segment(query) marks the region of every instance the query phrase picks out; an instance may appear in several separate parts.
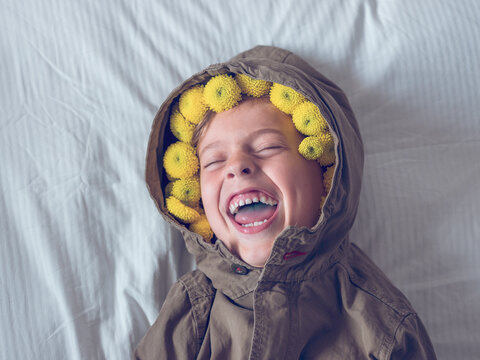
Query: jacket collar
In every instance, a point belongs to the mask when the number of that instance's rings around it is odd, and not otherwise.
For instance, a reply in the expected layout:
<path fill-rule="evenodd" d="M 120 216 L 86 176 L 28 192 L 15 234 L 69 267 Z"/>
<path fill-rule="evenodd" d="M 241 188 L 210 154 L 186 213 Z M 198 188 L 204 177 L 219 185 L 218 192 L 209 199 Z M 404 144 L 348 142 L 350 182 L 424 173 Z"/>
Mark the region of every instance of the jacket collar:
<path fill-rule="evenodd" d="M 306 228 L 289 227 L 282 232 L 275 241 L 270 257 L 263 268 L 252 267 L 231 253 L 220 239 L 213 245 L 204 242 L 200 236 L 185 230 L 183 234 L 188 249 L 195 257 L 198 268 L 212 281 L 213 286 L 233 300 L 238 299 L 256 290 L 260 283 L 272 281 L 279 282 L 298 282 L 318 275 L 325 271 L 345 254 L 350 241 L 346 238 L 334 243 L 334 248 L 318 247 L 313 245 L 320 242 L 317 238 L 321 232 L 311 231 Z"/>

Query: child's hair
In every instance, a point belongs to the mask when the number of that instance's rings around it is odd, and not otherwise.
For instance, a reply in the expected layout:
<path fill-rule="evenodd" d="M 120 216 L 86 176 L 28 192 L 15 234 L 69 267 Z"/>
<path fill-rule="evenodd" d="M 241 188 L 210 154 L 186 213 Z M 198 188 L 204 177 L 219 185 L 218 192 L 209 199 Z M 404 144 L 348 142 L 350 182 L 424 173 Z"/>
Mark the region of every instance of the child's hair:
<path fill-rule="evenodd" d="M 194 148 L 197 148 L 200 139 L 208 127 L 209 124 L 213 117 L 217 113 L 210 109 L 209 109 L 194 130 L 191 143 Z M 243 103 L 247 101 L 262 101 L 269 102 L 269 96 L 265 95 L 259 97 L 255 97 L 249 96 L 242 94 L 242 98 L 238 102 L 236 106 L 238 106 Z"/>
<path fill-rule="evenodd" d="M 173 104 L 170 119 L 170 129 L 173 135 L 178 141 L 169 145 L 164 154 L 163 165 L 169 182 L 164 189 L 166 207 L 169 213 L 182 223 L 189 224 L 189 229 L 199 234 L 208 242 L 214 237 L 202 207 L 199 180 L 199 162 L 196 150 L 200 138 L 205 131 L 214 115 L 232 108 L 245 101 L 269 101 L 278 109 L 291 117 L 296 128 L 304 137 L 298 148 L 299 153 L 308 160 L 315 160 L 323 167 L 325 191 L 329 189 L 335 161 L 334 141 L 327 122 L 316 105 L 294 90 L 281 84 L 251 78 L 243 74 L 222 74 L 210 78 L 205 85 L 196 85 L 183 92 Z"/>

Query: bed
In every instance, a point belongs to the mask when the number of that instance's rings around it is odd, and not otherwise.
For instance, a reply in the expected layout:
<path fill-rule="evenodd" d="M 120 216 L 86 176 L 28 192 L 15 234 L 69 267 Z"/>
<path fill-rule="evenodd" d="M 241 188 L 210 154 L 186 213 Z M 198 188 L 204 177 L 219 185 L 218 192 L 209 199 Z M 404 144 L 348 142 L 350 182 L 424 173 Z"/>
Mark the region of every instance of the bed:
<path fill-rule="evenodd" d="M 362 248 L 408 297 L 427 327 L 439 359 L 480 359 L 480 132 L 480 3 L 474 0 L 376 1 L 218 1 L 23 1 L 1 1 L 0 133 L 1 189 L 0 214 L 0 359 L 129 359 L 134 348 L 158 314 L 169 287 L 179 276 L 195 267 L 179 233 L 162 222 L 144 183 L 144 161 L 149 131 L 155 112 L 169 92 L 186 78 L 211 63 L 222 61 L 258 44 L 279 46 L 297 53 L 341 87 L 348 96 L 360 125 L 366 152 L 365 172 L 358 215 L 350 239 Z"/>

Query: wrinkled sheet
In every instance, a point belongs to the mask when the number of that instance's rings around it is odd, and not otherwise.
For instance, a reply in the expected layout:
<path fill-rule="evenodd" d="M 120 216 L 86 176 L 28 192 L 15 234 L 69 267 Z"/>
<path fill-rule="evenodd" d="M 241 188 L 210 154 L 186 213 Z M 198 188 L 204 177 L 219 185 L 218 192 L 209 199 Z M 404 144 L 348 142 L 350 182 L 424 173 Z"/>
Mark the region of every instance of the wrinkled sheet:
<path fill-rule="evenodd" d="M 480 80 L 480 7 L 478 1 L 337 1 L 146 1 L 0 0 L 0 185 L 1 189 L 0 214 L 0 359 L 126 359 L 157 315 L 170 285 L 182 274 L 195 267 L 178 233 L 163 222 L 147 192 L 143 178 L 145 151 L 151 122 L 161 102 L 177 84 L 208 64 L 221 61 L 258 44 L 282 46 L 299 54 L 344 89 L 357 115 L 366 148 L 365 173 L 359 213 L 350 239 L 364 249 L 411 301 L 425 323 L 440 359 L 478 359 L 480 352 L 480 119 L 479 94 Z"/>

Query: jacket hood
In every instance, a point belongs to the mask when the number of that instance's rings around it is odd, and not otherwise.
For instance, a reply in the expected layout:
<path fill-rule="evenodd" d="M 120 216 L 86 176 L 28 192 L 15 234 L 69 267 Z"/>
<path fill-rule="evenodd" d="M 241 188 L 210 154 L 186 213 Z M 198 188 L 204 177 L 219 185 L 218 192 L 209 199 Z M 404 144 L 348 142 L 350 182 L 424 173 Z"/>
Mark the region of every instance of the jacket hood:
<path fill-rule="evenodd" d="M 236 299 L 254 289 L 259 279 L 281 281 L 298 281 L 307 273 L 322 271 L 343 252 L 348 243 L 348 233 L 353 224 L 358 206 L 364 158 L 363 146 L 357 122 L 346 96 L 341 89 L 292 52 L 279 48 L 267 46 L 258 46 L 250 50 L 241 53 L 226 62 L 212 65 L 189 78 L 171 92 L 156 114 L 153 124 L 147 151 L 146 166 L 146 182 L 151 195 L 164 219 L 182 232 L 188 250 L 195 258 L 199 269 L 209 277 L 216 289 L 222 289 L 226 295 Z M 185 91 L 195 85 L 205 82 L 213 76 L 226 73 L 245 74 L 255 79 L 261 79 L 288 86 L 303 95 L 318 107 L 328 123 L 335 141 L 336 163 L 331 187 L 324 204 L 322 213 L 316 225 L 312 228 L 290 226 L 279 234 L 273 246 L 271 254 L 263 268 L 254 268 L 229 252 L 221 240 L 211 244 L 204 241 L 201 236 L 190 231 L 171 216 L 166 209 L 163 192 L 166 182 L 162 161 L 164 152 L 170 141 L 166 129 L 174 101 Z M 246 276 L 238 277 L 232 269 L 232 265 L 244 267 L 247 271 Z"/>

